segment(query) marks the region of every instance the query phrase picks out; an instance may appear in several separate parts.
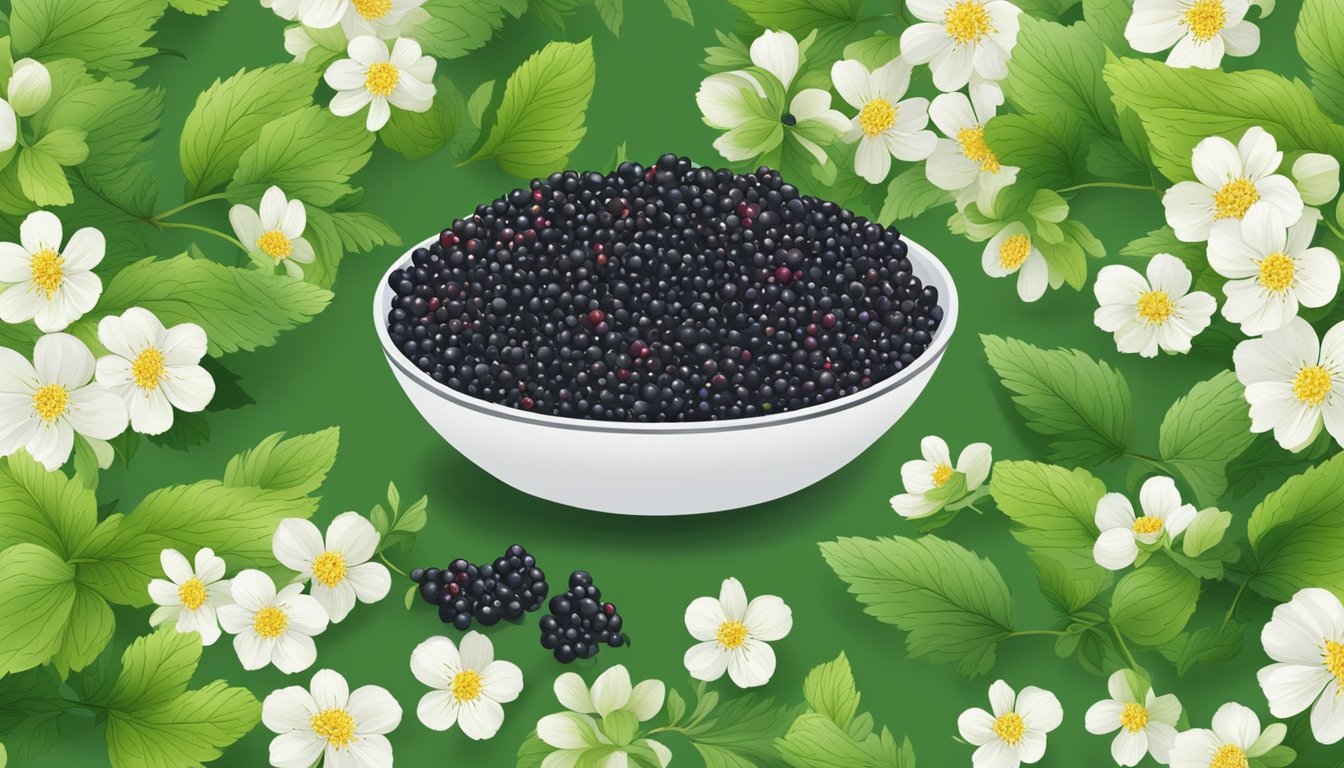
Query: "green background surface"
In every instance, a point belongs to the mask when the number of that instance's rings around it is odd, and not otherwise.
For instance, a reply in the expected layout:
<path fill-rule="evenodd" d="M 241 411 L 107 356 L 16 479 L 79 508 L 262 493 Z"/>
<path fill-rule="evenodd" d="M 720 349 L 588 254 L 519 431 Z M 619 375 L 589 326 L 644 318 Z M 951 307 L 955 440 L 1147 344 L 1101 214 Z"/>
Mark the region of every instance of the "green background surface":
<path fill-rule="evenodd" d="M 388 599 L 375 606 L 362 606 L 318 638 L 318 663 L 306 674 L 242 671 L 227 636 L 205 652 L 197 682 L 223 677 L 263 697 L 276 687 L 307 683 L 312 671 L 329 666 L 345 675 L 352 687 L 371 683 L 387 687 L 403 705 L 403 722 L 390 737 L 400 766 L 507 766 L 539 717 L 559 709 L 550 684 L 562 671 L 575 670 L 591 682 L 603 668 L 623 662 L 636 680 L 654 677 L 688 692 L 681 654 L 693 643 L 681 619 L 687 603 L 736 575 L 750 594 L 777 593 L 793 608 L 793 633 L 775 645 L 780 666 L 765 692 L 797 703 L 806 671 L 845 650 L 875 721 L 911 738 L 922 767 L 969 765 L 972 748 L 956 741 L 956 717 L 969 706 L 987 706 L 986 689 L 994 678 L 1052 689 L 1064 704 L 1065 723 L 1048 738 L 1047 767 L 1110 765 L 1109 740 L 1083 731 L 1085 708 L 1105 695 L 1105 681 L 1054 655 L 1049 637 L 1005 641 L 990 675 L 967 681 L 949 668 L 905 659 L 903 632 L 868 617 L 821 558 L 816 543 L 839 536 L 915 535 L 915 528 L 892 513 L 887 498 L 900 491 L 899 464 L 917 456 L 920 437 L 938 433 L 957 450 L 970 441 L 989 441 L 997 458 L 1045 459 L 1041 440 L 1025 430 L 984 358 L 977 334 L 1011 335 L 1041 346 L 1075 346 L 1119 366 L 1131 384 L 1139 425 L 1156 425 L 1168 405 L 1191 385 L 1226 367 L 1213 359 L 1173 366 L 1116 353 L 1112 339 L 1091 324 L 1094 298 L 1065 289 L 1030 305 L 1018 301 L 1011 282 L 990 280 L 980 269 L 980 247 L 947 232 L 944 209 L 896 225 L 944 259 L 956 279 L 963 305 L 955 337 L 933 383 L 899 424 L 847 468 L 810 488 L 771 504 L 708 516 L 660 519 L 610 516 L 557 506 L 512 490 L 471 464 L 440 439 L 405 400 L 382 357 L 370 317 L 370 298 L 384 270 L 402 251 L 390 247 L 343 261 L 331 308 L 269 349 L 226 359 L 256 404 L 210 417 L 211 440 L 187 453 L 143 445 L 132 468 L 106 472 L 100 497 L 134 502 L 155 487 L 220 475 L 229 456 L 277 430 L 295 434 L 337 425 L 342 429 L 339 459 L 326 485 L 319 525 L 348 508 L 366 513 L 394 480 L 407 500 L 428 493 L 431 517 L 413 552 L 393 559 L 402 568 L 492 559 L 515 541 L 533 550 L 555 585 L 573 568 L 586 568 L 624 616 L 634 645 L 564 668 L 539 646 L 535 621 L 487 629 L 499 656 L 520 665 L 527 685 L 493 741 L 471 742 L 457 729 L 441 734 L 423 728 L 413 713 L 424 688 L 408 672 L 413 647 L 432 634 L 458 635 L 421 602 L 406 612 L 399 576 Z M 644 163 L 669 150 L 708 164 L 721 164 L 695 103 L 704 47 L 737 22 L 726 2 L 693 2 L 695 27 L 674 21 L 660 1 L 630 0 L 619 40 L 584 6 L 559 36 L 531 15 L 509 22 L 485 50 L 438 66 L 465 92 L 511 69 L 551 38 L 593 39 L 598 71 L 585 140 L 570 161 L 575 168 L 605 168 L 620 142 Z M 186 56 L 157 61 L 145 79 L 167 90 L 158 168 L 176 168 L 177 135 L 197 93 L 239 69 L 283 61 L 282 21 L 250 0 L 239 0 L 204 20 L 170 13 L 161 25 L 160 44 Z M 360 175 L 367 209 L 387 219 L 410 244 L 520 183 L 487 161 L 455 169 L 445 153 L 411 162 L 376 144 L 374 161 Z M 1159 694 L 1177 690 L 1194 724 L 1205 725 L 1218 705 L 1232 699 L 1267 710 L 1251 670 L 1266 663 L 1257 636 L 1269 607 L 1248 598 L 1240 615 L 1248 622 L 1245 654 L 1231 667 L 1197 668 L 1182 680 L 1154 653 L 1140 658 L 1154 669 Z M 993 560 L 1013 589 L 1019 629 L 1055 627 L 1025 554 L 991 504 L 985 517 L 966 511 L 941 534 Z M 1092 227 L 1111 252 L 1161 223 L 1161 206 L 1150 192 L 1089 191 L 1074 200 L 1074 214 Z M 1275 52 L 1290 51 L 1297 1 L 1281 0 L 1256 58 L 1225 60 L 1228 70 L 1271 64 L 1283 72 Z M 43 766 L 106 766 L 106 745 L 93 735 L 64 742 L 38 762 Z M 264 765 L 271 734 L 261 724 L 215 764 L 234 767 Z M 117 609 L 119 644 L 146 632 L 147 611 Z M 1228 585 L 1206 583 L 1200 613 L 1221 614 L 1232 595 Z M 573 455 L 573 472 L 604 483 L 603 455 Z M 688 743 L 667 735 L 676 766 L 701 764 Z M 1120 461 L 1099 472 L 1112 490 L 1121 488 L 1127 464 Z M 215 202 L 192 213 L 218 222 L 226 204 Z M 169 178 L 160 205 L 173 205 L 182 180 Z M 1136 436 L 1137 451 L 1156 447 L 1155 427 Z M 1242 528 L 1257 492 L 1232 507 Z M 667 476 L 648 485 L 648 495 L 680 480 Z M 809 445 L 797 445 L 796 463 L 812 461 Z M 712 686 L 728 697 L 735 691 L 726 677 Z"/>

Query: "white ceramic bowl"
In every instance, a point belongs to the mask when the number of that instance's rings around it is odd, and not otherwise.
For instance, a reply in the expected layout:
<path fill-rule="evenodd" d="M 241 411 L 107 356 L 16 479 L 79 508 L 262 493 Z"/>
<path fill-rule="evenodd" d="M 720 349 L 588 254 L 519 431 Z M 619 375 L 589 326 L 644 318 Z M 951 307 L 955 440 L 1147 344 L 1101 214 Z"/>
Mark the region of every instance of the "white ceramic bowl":
<path fill-rule="evenodd" d="M 957 321 L 959 305 L 955 285 L 943 264 L 924 248 L 906 238 L 914 273 L 938 289 L 945 316 L 931 344 L 912 366 L 862 392 L 801 410 L 721 422 L 671 423 L 611 423 L 535 414 L 469 397 L 436 382 L 406 359 L 392 344 L 385 328 L 392 295 L 387 276 L 410 262 L 410 250 L 389 269 L 373 294 L 374 329 L 394 376 L 423 418 L 462 455 L 500 480 L 521 491 L 562 504 L 610 513 L 649 516 L 694 514 L 734 509 L 777 499 L 816 483 L 848 464 L 893 426 L 923 391 L 941 361 Z M 587 457 L 581 470 L 575 456 Z M 436 237 L 415 246 L 427 247 Z"/>

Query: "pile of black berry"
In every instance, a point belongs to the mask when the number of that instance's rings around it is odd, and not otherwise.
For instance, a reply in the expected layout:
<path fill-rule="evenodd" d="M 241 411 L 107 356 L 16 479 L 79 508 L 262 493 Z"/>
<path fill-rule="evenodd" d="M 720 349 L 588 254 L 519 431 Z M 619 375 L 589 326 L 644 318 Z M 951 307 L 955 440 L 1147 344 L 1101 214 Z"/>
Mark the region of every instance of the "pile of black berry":
<path fill-rule="evenodd" d="M 604 645 L 619 647 L 625 644 L 626 638 L 621 632 L 623 621 L 613 604 L 600 602 L 601 593 L 587 572 L 581 570 L 572 572 L 569 581 L 569 590 L 564 594 L 553 597 L 548 605 L 550 614 L 540 619 L 541 645 L 551 650 L 558 661 L 567 663 L 596 656 Z"/>
<path fill-rule="evenodd" d="M 936 287 L 925 286 L 914 272 L 898 232 L 798 190 L 764 166 L 751 175 L 694 166 L 688 158 L 664 155 L 651 168 L 627 162 L 611 173 L 556 173 L 477 208 L 473 217 L 454 221 L 429 248 L 415 249 L 410 266 L 392 273 L 387 331 L 402 355 L 438 382 L 472 397 L 536 413 L 578 418 L 638 422 L 730 419 L 796 410 L 856 393 L 910 366 L 930 344 L 943 316 Z"/>
<path fill-rule="evenodd" d="M 520 623 L 525 612 L 535 611 L 541 607 L 549 591 L 544 572 L 536 566 L 536 560 L 521 545 L 513 545 L 494 563 L 477 566 L 463 559 L 454 560 L 447 568 L 416 568 L 411 571 L 410 578 L 419 584 L 419 591 L 423 601 L 438 607 L 440 619 L 462 630 L 468 629 L 474 620 L 485 626 L 492 626 L 503 620 Z"/>

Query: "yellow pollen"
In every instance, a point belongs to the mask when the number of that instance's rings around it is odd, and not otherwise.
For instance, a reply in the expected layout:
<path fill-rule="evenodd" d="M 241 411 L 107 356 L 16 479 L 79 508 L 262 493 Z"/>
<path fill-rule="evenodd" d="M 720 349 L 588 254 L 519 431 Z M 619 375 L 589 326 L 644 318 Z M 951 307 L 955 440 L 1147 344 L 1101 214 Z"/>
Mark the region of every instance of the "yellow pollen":
<path fill-rule="evenodd" d="M 31 279 L 35 287 L 43 292 L 49 301 L 63 283 L 63 266 L 64 260 L 57 252 L 50 249 L 45 248 L 31 255 L 30 262 Z"/>
<path fill-rule="evenodd" d="M 178 595 L 183 607 L 191 611 L 197 610 L 206 602 L 208 595 L 205 585 L 198 577 L 193 577 L 179 585 Z"/>
<path fill-rule="evenodd" d="M 932 481 L 936 487 L 943 487 L 952 477 L 955 470 L 951 466 L 944 464 L 938 464 L 935 468 L 932 474 Z"/>
<path fill-rule="evenodd" d="M 1335 678 L 1340 693 L 1344 693 L 1344 643 L 1333 641 L 1326 641 L 1323 662 L 1325 667 Z"/>
<path fill-rule="evenodd" d="M 1295 274 L 1295 263 L 1293 259 L 1284 253 L 1274 252 L 1259 263 L 1259 282 L 1266 289 L 1273 292 L 1280 292 L 1286 290 L 1293 282 Z"/>
<path fill-rule="evenodd" d="M 1137 733 L 1143 730 L 1149 722 L 1149 714 L 1145 707 L 1136 703 L 1131 702 L 1126 704 L 1120 718 L 1122 726 L 1131 733 Z"/>
<path fill-rule="evenodd" d="M 347 566 L 340 552 L 332 550 L 321 553 L 314 559 L 312 568 L 314 577 L 317 581 L 329 588 L 333 588 L 339 584 L 346 578 Z"/>
<path fill-rule="evenodd" d="M 1136 303 L 1137 315 L 1151 324 L 1164 324 L 1169 320 L 1174 311 L 1174 305 L 1166 292 L 1159 290 L 1153 290 L 1142 293 Z"/>
<path fill-rule="evenodd" d="M 38 389 L 32 396 L 33 409 L 42 420 L 49 423 L 60 417 L 67 411 L 69 403 L 69 391 L 60 384 L 48 384 Z"/>
<path fill-rule="evenodd" d="M 880 135 L 888 130 L 894 125 L 897 114 L 897 108 L 886 98 L 878 97 L 867 102 L 862 109 L 858 117 L 860 127 L 865 135 L 871 138 Z"/>
<path fill-rule="evenodd" d="M 1156 533 L 1162 530 L 1164 523 L 1163 519 L 1159 517 L 1145 515 L 1137 519 L 1132 527 L 1134 533 L 1141 534 L 1151 534 Z"/>
<path fill-rule="evenodd" d="M 730 650 L 738 648 L 746 642 L 749 633 L 745 625 L 740 620 L 730 620 L 722 623 L 719 627 L 716 634 L 718 643 L 726 649 Z"/>
<path fill-rule="evenodd" d="M 1192 36 L 1199 42 L 1207 42 L 1220 32 L 1226 27 L 1226 14 L 1222 0 L 1198 0 L 1186 10 L 1180 23 L 1189 27 Z"/>
<path fill-rule="evenodd" d="M 1008 270 L 1016 270 L 1023 264 L 1030 254 L 1030 240 L 1025 234 L 1015 234 L 1007 238 L 999 247 L 999 260 L 1002 267 Z"/>
<path fill-rule="evenodd" d="M 997 718 L 992 725 L 992 730 L 1002 741 L 1011 746 L 1018 745 L 1025 733 L 1025 725 L 1020 715 L 1014 712 L 1009 712 Z"/>
<path fill-rule="evenodd" d="M 979 0 L 959 0 L 955 5 L 945 11 L 945 27 L 947 35 L 959 45 L 981 42 L 993 30 L 990 17 L 983 2 Z"/>
<path fill-rule="evenodd" d="M 312 716 L 310 723 L 311 728 L 316 735 L 327 740 L 328 744 L 333 748 L 340 749 L 348 747 L 355 740 L 355 720 L 345 709 L 332 708 L 323 710 Z"/>
<path fill-rule="evenodd" d="M 979 164 L 982 170 L 997 174 L 1001 168 L 999 160 L 995 152 L 987 146 L 984 136 L 984 126 L 978 126 L 963 128 L 958 131 L 956 139 L 960 145 L 964 156 L 971 161 Z"/>
<path fill-rule="evenodd" d="M 161 351 L 154 347 L 147 347 L 136 357 L 131 366 L 131 373 L 134 383 L 142 389 L 151 391 L 157 388 L 159 383 L 166 374 L 164 357 Z"/>
<path fill-rule="evenodd" d="M 1229 182 L 1214 194 L 1214 203 L 1215 207 L 1214 220 L 1220 220 L 1229 218 L 1242 219 L 1251 206 L 1260 200 L 1259 192 L 1255 186 L 1248 178 L 1240 177 Z"/>
<path fill-rule="evenodd" d="M 1242 748 L 1236 745 L 1225 744 L 1217 750 L 1209 764 L 1209 768 L 1249 768 L 1249 763 L 1246 754 Z"/>
<path fill-rule="evenodd" d="M 399 72 L 396 66 L 387 62 L 379 62 L 371 65 L 367 71 L 365 86 L 367 91 L 373 95 L 386 97 L 394 91 L 399 81 Z"/>
<path fill-rule="evenodd" d="M 357 13 L 364 19 L 368 21 L 377 21 L 387 15 L 392 10 L 392 4 L 391 0 L 353 0 L 353 6 Z"/>
<path fill-rule="evenodd" d="M 1319 406 L 1323 404 L 1333 387 L 1332 379 L 1329 373 L 1322 365 L 1303 367 L 1297 374 L 1293 383 L 1293 393 L 1300 402 L 1312 406 Z"/>
<path fill-rule="evenodd" d="M 256 244 L 258 248 L 268 255 L 277 260 L 289 257 L 293 250 L 291 241 L 284 233 L 278 230 L 270 230 L 262 234 L 258 239 Z"/>
<path fill-rule="evenodd" d="M 458 703 L 463 703 L 473 701 L 480 697 L 482 689 L 482 679 L 479 673 L 470 669 L 465 669 L 455 675 L 451 682 L 451 691 L 454 698 Z"/>
<path fill-rule="evenodd" d="M 274 639 L 284 634 L 288 626 L 288 617 L 283 609 L 273 606 L 267 606 L 256 613 L 254 617 L 254 631 L 264 639 Z"/>

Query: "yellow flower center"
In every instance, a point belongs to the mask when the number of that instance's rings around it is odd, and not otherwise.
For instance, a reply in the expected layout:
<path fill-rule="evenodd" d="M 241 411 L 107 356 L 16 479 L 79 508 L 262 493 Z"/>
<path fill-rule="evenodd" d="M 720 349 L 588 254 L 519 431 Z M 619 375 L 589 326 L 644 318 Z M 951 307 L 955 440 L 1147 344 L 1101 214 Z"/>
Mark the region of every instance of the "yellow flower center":
<path fill-rule="evenodd" d="M 993 723 L 992 730 L 1002 741 L 1011 746 L 1018 745 L 1025 733 L 1025 725 L 1020 715 L 1014 712 L 1009 712 L 997 718 Z"/>
<path fill-rule="evenodd" d="M 1295 263 L 1293 259 L 1284 253 L 1274 252 L 1259 263 L 1259 282 L 1265 288 L 1273 292 L 1281 292 L 1288 288 L 1293 282 L 1295 274 Z"/>
<path fill-rule="evenodd" d="M 256 613 L 254 617 L 254 631 L 264 639 L 274 639 L 284 634 L 287 629 L 289 621 L 287 615 L 283 609 L 273 606 L 267 606 Z"/>
<path fill-rule="evenodd" d="M 1163 324 L 1170 318 L 1174 310 L 1174 305 L 1166 292 L 1159 290 L 1151 290 L 1141 294 L 1136 304 L 1137 315 L 1151 324 Z"/>
<path fill-rule="evenodd" d="M 310 723 L 311 728 L 316 735 L 327 740 L 328 744 L 337 749 L 347 748 L 355 739 L 355 720 L 346 710 L 337 708 L 323 710 L 312 716 Z"/>
<path fill-rule="evenodd" d="M 738 648 L 746 642 L 749 633 L 745 625 L 740 620 L 730 620 L 722 623 L 719 627 L 716 634 L 718 643 L 726 649 L 730 650 Z"/>
<path fill-rule="evenodd" d="M 878 97 L 867 102 L 862 109 L 858 118 L 861 129 L 866 136 L 871 138 L 880 135 L 888 130 L 894 125 L 898 109 L 886 98 Z"/>
<path fill-rule="evenodd" d="M 482 690 L 482 679 L 479 673 L 470 669 L 464 669 L 453 677 L 451 684 L 451 691 L 454 698 L 458 703 L 463 703 L 473 701 L 480 697 Z"/>
<path fill-rule="evenodd" d="M 45 248 L 31 255 L 30 262 L 31 279 L 35 287 L 44 292 L 46 297 L 49 301 L 63 283 L 63 266 L 64 260 L 56 251 Z"/>
<path fill-rule="evenodd" d="M 1344 692 L 1344 643 L 1333 641 L 1326 641 L 1323 662 L 1327 670 L 1333 675 L 1340 690 Z"/>
<path fill-rule="evenodd" d="M 1134 533 L 1143 534 L 1151 534 L 1156 533 L 1162 530 L 1164 523 L 1163 519 L 1159 517 L 1146 515 L 1136 519 L 1132 527 Z"/>
<path fill-rule="evenodd" d="M 1149 714 L 1145 707 L 1139 704 L 1131 702 L 1126 704 L 1121 714 L 1121 724 L 1128 731 L 1132 733 L 1137 733 L 1143 730 L 1149 722 Z"/>
<path fill-rule="evenodd" d="M 1249 768 L 1249 763 L 1246 754 L 1242 748 L 1236 745 L 1225 744 L 1217 750 L 1209 764 L 1209 768 Z"/>
<path fill-rule="evenodd" d="M 1016 270 L 1023 264 L 1030 254 L 1030 239 L 1024 234 L 1014 234 L 1001 243 L 999 250 L 999 260 L 1003 268 L 1009 270 Z"/>
<path fill-rule="evenodd" d="M 353 6 L 357 13 L 363 18 L 368 21 L 377 21 L 387 15 L 392 10 L 392 4 L 391 0 L 353 0 Z"/>
<path fill-rule="evenodd" d="M 964 156 L 971 161 L 979 164 L 982 170 L 997 174 L 1001 168 L 999 160 L 996 154 L 987 144 L 984 137 L 984 126 L 976 126 L 959 129 L 956 137 Z"/>
<path fill-rule="evenodd" d="M 373 95 L 386 97 L 394 91 L 399 81 L 399 72 L 396 66 L 387 62 L 379 62 L 371 65 L 367 71 L 365 86 L 367 91 Z"/>
<path fill-rule="evenodd" d="M 347 572 L 346 564 L 341 553 L 335 550 L 323 552 L 313 560 L 313 574 L 315 579 L 329 588 L 333 588 L 345 579 Z"/>
<path fill-rule="evenodd" d="M 1242 219 L 1251 206 L 1261 199 L 1258 190 L 1250 180 L 1244 177 L 1240 177 L 1229 182 L 1214 194 L 1214 203 L 1215 207 L 1214 220 L 1220 220 L 1229 218 Z"/>
<path fill-rule="evenodd" d="M 63 415 L 68 410 L 69 400 L 69 394 L 66 388 L 58 384 L 48 384 L 38 389 L 32 396 L 33 409 L 44 422 L 51 422 Z"/>
<path fill-rule="evenodd" d="M 1187 9 L 1180 23 L 1186 25 L 1190 30 L 1191 35 L 1199 42 L 1207 42 L 1224 29 L 1226 25 L 1226 13 L 1222 0 L 1198 0 Z"/>
<path fill-rule="evenodd" d="M 932 481 L 936 487 L 942 487 L 951 479 L 955 471 L 953 467 L 945 464 L 938 464 L 935 468 L 932 474 Z"/>
<path fill-rule="evenodd" d="M 147 347 L 136 357 L 131 366 L 132 379 L 137 386 L 145 390 L 153 390 L 157 388 L 161 380 L 166 374 L 163 354 L 159 349 L 152 347 Z"/>
<path fill-rule="evenodd" d="M 183 607 L 191 611 L 199 609 L 207 600 L 208 592 L 203 582 L 194 576 L 179 586 L 178 595 Z"/>
<path fill-rule="evenodd" d="M 1331 376 L 1325 368 L 1319 365 L 1303 367 L 1297 374 L 1293 383 L 1293 393 L 1300 402 L 1312 406 L 1321 406 L 1333 387 Z"/>
<path fill-rule="evenodd" d="M 960 0 L 945 11 L 945 27 L 947 35 L 959 45 L 964 45 L 981 41 L 993 30 L 990 17 L 983 2 L 979 0 Z"/>
<path fill-rule="evenodd" d="M 289 257 L 293 249 L 291 240 L 280 230 L 270 230 L 262 234 L 258 239 L 256 244 L 258 248 L 268 255 L 277 260 Z"/>

